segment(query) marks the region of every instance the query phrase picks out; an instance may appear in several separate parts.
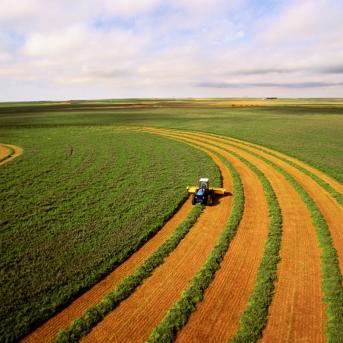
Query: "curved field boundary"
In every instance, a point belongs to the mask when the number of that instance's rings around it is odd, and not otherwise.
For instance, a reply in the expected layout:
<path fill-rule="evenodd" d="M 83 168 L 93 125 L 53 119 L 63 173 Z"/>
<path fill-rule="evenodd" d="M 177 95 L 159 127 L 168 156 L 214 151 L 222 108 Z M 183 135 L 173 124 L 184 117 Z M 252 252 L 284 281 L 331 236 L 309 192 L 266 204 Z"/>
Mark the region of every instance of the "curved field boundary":
<path fill-rule="evenodd" d="M 228 222 L 223 232 L 220 236 L 217 243 L 202 268 L 193 278 L 190 285 L 183 293 L 178 301 L 172 307 L 157 327 L 153 331 L 146 342 L 169 342 L 174 339 L 175 335 L 186 323 L 191 312 L 195 310 L 196 304 L 202 300 L 204 292 L 210 284 L 224 257 L 231 241 L 234 238 L 243 215 L 244 205 L 244 190 L 238 173 L 224 158 L 220 157 L 231 173 L 233 181 L 233 193 L 235 195 L 232 207 L 232 213 Z"/>
<path fill-rule="evenodd" d="M 327 305 L 328 322 L 327 325 L 326 333 L 331 341 L 338 341 L 343 330 L 343 319 L 341 315 L 343 312 L 343 292 L 341 283 L 342 277 L 339 267 L 337 253 L 333 246 L 333 244 L 328 227 L 324 218 L 316 204 L 300 183 L 284 169 L 277 164 L 256 153 L 231 143 L 226 143 L 237 148 L 238 148 L 260 159 L 271 166 L 277 171 L 283 175 L 299 194 L 306 205 L 311 215 L 313 225 L 316 230 L 318 240 L 322 250 L 322 254 L 321 258 L 322 264 L 323 280 L 322 282 L 325 295 L 324 300 Z"/>
<path fill-rule="evenodd" d="M 172 235 L 175 230 L 188 216 L 192 209 L 192 205 L 189 198 L 180 208 L 155 235 L 105 278 L 79 297 L 68 306 L 60 312 L 47 321 L 26 337 L 21 341 L 26 343 L 45 342 L 49 342 L 57 335 L 60 330 L 67 329 L 72 322 L 83 315 L 87 309 L 97 304 L 109 293 L 126 277 L 132 274 L 136 269 L 140 265 L 150 256 L 152 252 L 156 250 Z"/>
<path fill-rule="evenodd" d="M 293 186 L 300 195 L 310 212 L 313 225 L 316 230 L 318 240 L 322 250 L 322 254 L 321 258 L 323 278 L 322 283 L 323 290 L 325 295 L 324 300 L 327 306 L 327 313 L 328 321 L 326 330 L 326 334 L 331 342 L 337 342 L 341 339 L 343 330 L 343 299 L 342 276 L 339 266 L 339 263 L 336 249 L 334 248 L 333 243 L 328 226 L 322 214 L 314 201 L 299 182 L 282 168 L 276 164 L 259 156 L 262 159 L 284 175 L 285 177 Z"/>
<path fill-rule="evenodd" d="M 2 165 L 11 161 L 15 158 L 19 156 L 23 153 L 23 149 L 18 146 L 7 144 L 1 144 L 0 147 L 0 165 Z"/>
<path fill-rule="evenodd" d="M 273 163 L 275 163 L 293 177 L 305 189 L 309 196 L 313 199 L 328 227 L 333 241 L 333 247 L 336 249 L 339 263 L 339 267 L 342 272 L 343 268 L 343 241 L 342 228 L 341 230 L 343 219 L 343 207 L 338 204 L 333 197 L 326 192 L 318 183 L 306 174 L 300 171 L 292 165 L 290 165 L 282 159 L 278 159 L 275 155 L 271 155 L 262 151 L 260 152 L 255 148 L 251 148 L 236 142 L 236 141 L 231 142 L 229 138 L 223 141 L 225 141 L 233 147 L 240 148 L 244 151 L 250 151 L 255 154 L 269 160 Z M 217 140 L 222 141 L 222 140 L 217 138 Z"/>
<path fill-rule="evenodd" d="M 319 250 L 308 211 L 302 200 L 294 189 L 281 174 L 269 165 L 237 148 L 231 148 L 228 144 L 218 143 L 220 147 L 234 151 L 247 159 L 262 171 L 270 181 L 276 193 L 284 219 L 284 234 L 281 252 L 282 258 L 278 272 L 279 279 L 276 290 L 276 294 L 281 294 L 279 289 L 295 293 L 290 293 L 283 296 L 281 306 L 282 312 L 276 316 L 282 322 L 278 323 L 283 327 L 276 326 L 274 330 L 276 335 L 271 341 L 280 342 L 286 340 L 284 332 L 278 329 L 287 329 L 292 336 L 315 341 L 322 341 L 324 326 L 324 305 L 320 299 L 322 295 L 320 285 L 321 276 L 320 271 Z M 208 136 L 204 135 L 202 139 L 193 135 L 193 139 L 208 142 Z M 307 315 L 303 316 L 303 305 L 309 303 Z M 203 325 L 216 315 L 211 312 L 211 316 L 205 317 Z M 178 134 L 190 137 L 191 133 L 178 132 Z M 188 323 L 180 333 L 180 337 L 188 327 Z M 228 299 L 233 305 L 236 300 Z M 315 327 L 312 330 L 311 323 L 315 323 Z M 305 329 L 308 324 L 311 330 Z M 293 321 L 299 316 L 295 324 Z M 219 299 L 221 293 L 217 292 Z M 292 306 L 292 311 L 287 307 Z M 197 317 L 197 312 L 193 315 Z"/>
<path fill-rule="evenodd" d="M 340 205 L 343 205 L 343 186 L 336 181 L 330 178 L 326 175 L 310 166 L 302 162 L 281 153 L 259 145 L 251 143 L 246 142 L 235 138 L 227 137 L 230 140 L 241 144 L 250 147 L 254 148 L 276 158 L 285 162 L 302 172 L 306 175 L 310 177 L 332 196 L 335 198 Z M 222 136 L 211 134 L 211 136 L 221 139 L 225 138 Z"/>
<path fill-rule="evenodd" d="M 134 273 L 125 278 L 116 288 L 114 291 L 108 294 L 96 305 L 88 309 L 83 316 L 74 321 L 68 329 L 59 333 L 55 341 L 56 342 L 73 342 L 78 341 L 84 336 L 109 313 L 117 307 L 124 299 L 128 298 L 143 281 L 145 278 L 149 277 L 152 273 L 177 246 L 189 231 L 194 224 L 196 222 L 202 211 L 202 207 L 199 205 L 194 207 L 189 215 L 176 229 L 172 236 L 159 247 L 141 266 L 136 269 Z"/>
<path fill-rule="evenodd" d="M 320 197 L 316 197 L 310 190 L 314 183 L 337 203 L 337 198 L 310 175 L 297 167 L 302 163 L 292 165 L 286 155 L 281 160 L 276 152 L 272 154 L 265 148 L 260 149 L 228 137 L 182 131 L 158 129 L 151 129 L 151 131 L 158 131 L 177 136 L 191 136 L 193 146 L 202 140 L 208 144 L 208 149 L 213 151 L 217 147 L 231 154 L 241 161 L 246 161 L 261 172 L 274 190 L 284 218 L 284 238 L 281 245 L 281 262 L 278 269 L 278 279 L 268 321 L 262 340 L 267 342 L 311 339 L 317 342 L 324 341 L 323 332 L 325 321 L 323 314 L 325 308 L 321 300 L 320 281 L 322 280 L 328 317 L 327 326 L 327 334 L 330 341 L 339 342 L 343 319 L 342 277 L 338 264 L 337 253 L 333 247 L 329 229 L 331 223 L 326 221 L 326 213 L 321 211 L 324 203 Z M 174 314 L 170 323 L 173 327 L 172 334 L 184 324 L 197 303 L 201 300 L 205 288 L 210 284 L 203 301 L 191 315 L 189 322 L 200 312 L 198 308 L 206 308 L 209 302 L 207 295 L 225 269 L 226 257 L 230 255 L 237 235 L 224 258 L 221 268 L 211 283 L 214 274 L 211 265 L 204 264 L 209 250 L 202 263 L 197 262 L 198 269 L 192 265 L 194 260 L 181 246 L 185 245 L 183 240 L 161 266 L 126 300 L 103 320 L 85 340 L 90 342 L 99 341 L 123 341 L 129 337 L 133 341 L 140 341 L 147 338 L 150 332 L 176 302 L 184 307 L 174 307 Z M 234 341 L 244 342 L 257 340 L 265 323 L 266 305 L 265 301 L 273 293 L 271 288 L 264 295 L 264 289 L 273 284 L 273 274 L 260 284 L 258 274 L 256 286 L 242 319 L 240 328 L 234 337 Z M 198 244 L 197 238 L 203 240 L 209 237 L 192 229 L 193 243 Z M 181 295 L 198 270 L 204 273 L 200 278 L 195 278 L 188 291 L 184 291 L 181 301 L 177 302 Z M 262 315 L 258 315 L 259 323 L 250 316 L 262 309 Z M 296 169 L 307 177 L 299 178 L 290 168 Z M 217 313 L 207 312 L 207 316 L 210 322 Z M 318 241 L 322 250 L 322 274 L 320 270 L 320 251 Z M 188 322 L 180 332 L 180 338 L 189 326 Z M 313 168 L 310 173 L 324 180 L 317 172 Z M 329 180 L 325 180 L 332 188 L 339 189 Z M 195 224 L 202 230 L 207 229 L 204 225 Z M 90 311 L 90 315 L 96 317 L 100 314 Z M 221 234 L 217 227 L 216 234 L 216 240 Z M 219 298 L 214 301 L 222 301 L 220 297 L 221 293 L 216 293 Z M 268 268 L 261 263 L 260 269 Z M 213 226 L 212 222 L 208 219 L 207 224 Z M 175 319 L 180 318 L 180 323 L 175 323 Z M 180 274 L 176 273 L 174 269 L 180 269 Z M 278 260 L 277 255 L 274 261 L 276 266 Z M 185 241 L 191 240 L 187 234 Z M 188 336 L 188 341 L 192 341 L 192 336 Z M 214 266 L 219 262 L 213 259 Z M 243 169 L 237 169 L 240 175 Z M 206 266 L 210 272 L 206 274 Z M 249 277 L 254 279 L 254 273 Z M 228 323 L 222 323 L 226 328 Z"/>
<path fill-rule="evenodd" d="M 343 207 L 338 204 L 335 198 L 324 189 L 312 178 L 306 174 L 300 171 L 294 166 L 289 164 L 282 159 L 279 159 L 274 155 L 269 154 L 241 143 L 237 143 L 236 140 L 232 141 L 229 138 L 225 139 L 214 138 L 215 141 L 225 142 L 237 148 L 240 148 L 244 151 L 250 151 L 277 164 L 293 177 L 294 177 L 299 184 L 308 192 L 309 196 L 313 199 L 326 222 L 329 228 L 331 236 L 333 240 L 333 246 L 336 248 L 339 262 L 340 270 L 343 271 L 343 241 L 342 228 L 341 230 L 343 219 Z"/>
<path fill-rule="evenodd" d="M 263 186 L 264 192 L 268 202 L 268 212 L 271 219 L 269 226 L 269 232 L 263 256 L 256 279 L 256 285 L 253 293 L 249 299 L 249 304 L 242 317 L 240 328 L 233 341 L 242 342 L 249 342 L 256 341 L 261 335 L 266 323 L 268 312 L 268 308 L 271 302 L 274 289 L 274 283 L 276 279 L 276 270 L 279 259 L 279 252 L 281 243 L 282 229 L 281 230 L 282 222 L 281 211 L 276 196 L 270 183 L 263 173 L 252 164 L 238 154 L 227 149 L 223 149 L 238 158 L 254 172 L 260 180 Z M 191 286 L 184 294 L 183 298 L 174 305 L 167 315 L 155 330 L 150 337 L 149 342 L 169 342 L 185 322 L 188 312 L 193 309 L 195 300 L 200 301 L 203 293 L 205 289 L 203 287 L 201 292 L 196 288 L 197 280 L 196 276 Z M 192 339 L 187 331 L 189 325 L 181 333 L 177 340 L 183 342 L 191 341 Z M 192 304 L 192 293 L 196 293 L 195 299 Z M 211 312 L 211 317 L 215 315 Z M 221 326 L 226 326 L 223 322 Z M 198 326 L 202 324 L 198 322 Z M 223 272 L 220 269 L 219 273 Z"/>
<path fill-rule="evenodd" d="M 2 145 L 0 145 L 0 162 L 4 161 L 5 160 L 11 156 L 14 152 L 14 150 L 6 146 Z"/>
<path fill-rule="evenodd" d="M 146 340 L 151 331 L 160 321 L 171 307 L 179 298 L 189 282 L 201 268 L 215 245 L 218 238 L 222 232 L 231 212 L 231 197 L 227 196 L 220 199 L 215 206 L 207 207 L 203 214 L 187 236 L 183 239 L 179 245 L 168 257 L 165 261 L 134 293 L 100 323 L 94 329 L 83 341 L 88 342 L 123 342 L 129 340 L 133 342 Z M 213 154 L 208 152 L 222 171 L 223 182 L 225 188 L 231 189 L 231 180 L 229 172 L 222 162 Z"/>
<path fill-rule="evenodd" d="M 209 148 L 219 153 L 239 171 L 244 187 L 244 191 L 246 200 L 244 214 L 236 235 L 230 244 L 230 248 L 224 256 L 219 256 L 218 260 L 224 258 L 219 270 L 216 274 L 215 278 L 206 291 L 204 301 L 197 306 L 196 311 L 191 314 L 189 321 L 177 336 L 177 342 L 202 341 L 226 341 L 237 330 L 239 318 L 245 307 L 254 285 L 257 272 L 262 256 L 267 237 L 268 221 L 268 211 L 263 189 L 256 175 L 233 154 L 225 153 L 224 149 L 219 149 L 212 145 L 201 143 L 197 141 L 178 136 L 173 131 L 173 138 Z M 173 322 L 178 324 L 173 326 L 174 333 L 181 327 L 190 310 L 201 297 L 206 287 L 202 287 L 201 291 L 197 290 L 198 296 L 192 299 L 189 294 L 175 305 L 153 335 L 151 337 L 152 341 L 167 341 L 172 336 L 173 332 L 168 331 Z M 184 308 L 182 313 L 179 308 L 181 304 Z M 170 131 L 159 133 L 170 135 Z M 199 287 L 195 280 L 194 288 Z M 189 303 L 189 308 L 185 307 Z"/>

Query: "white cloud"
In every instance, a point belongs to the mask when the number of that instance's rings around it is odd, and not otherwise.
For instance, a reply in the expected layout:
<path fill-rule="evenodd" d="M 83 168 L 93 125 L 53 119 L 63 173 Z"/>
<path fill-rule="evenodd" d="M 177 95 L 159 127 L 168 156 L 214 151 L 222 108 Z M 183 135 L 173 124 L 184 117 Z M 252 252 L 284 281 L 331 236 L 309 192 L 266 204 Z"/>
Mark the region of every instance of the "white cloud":
<path fill-rule="evenodd" d="M 161 0 L 138 0 L 140 1 L 134 0 L 103 0 L 103 6 L 104 14 L 108 16 L 109 15 L 120 17 L 127 17 L 141 15 L 149 12 L 157 8 L 161 4 Z M 99 2 L 99 3 L 101 7 L 101 2 Z"/>
<path fill-rule="evenodd" d="M 264 38 L 271 41 L 296 41 L 303 40 L 307 41 L 314 40 L 318 41 L 324 38 L 330 40 L 338 35 L 342 38 L 343 28 L 342 22 L 343 12 L 343 3 L 339 1 L 314 0 L 304 0 L 298 1 L 286 2 L 286 6 L 282 12 L 272 20 L 269 27 L 263 34 Z"/>
<path fill-rule="evenodd" d="M 51 56 L 68 53 L 79 49 L 85 44 L 87 43 L 87 33 L 82 27 L 78 26 L 73 26 L 58 31 L 46 33 L 37 33 L 30 35 L 25 43 L 23 50 L 26 54 L 30 56 Z"/>
<path fill-rule="evenodd" d="M 1 0 L 0 7 L 1 5 L 0 14 L 0 19 L 2 22 L 6 21 L 10 21 L 20 19 L 33 15 L 39 8 L 39 0 L 22 0 L 18 1 L 8 0 Z"/>
<path fill-rule="evenodd" d="M 103 0 L 95 2 L 90 0 L 72 2 L 65 0 L 23 0 L 19 2 L 0 0 L 2 4 L 0 12 L 0 85 L 11 84 L 6 92 L 1 92 L 0 97 L 4 101 L 17 86 L 19 99 L 24 89 L 34 97 L 66 94 L 65 98 L 77 97 L 81 94 L 91 94 L 94 89 L 94 97 L 135 96 L 199 96 L 250 95 L 265 94 L 267 88 L 257 87 L 262 82 L 269 84 L 268 90 L 278 83 L 283 86 L 273 88 L 277 94 L 295 94 L 297 89 L 300 95 L 325 93 L 324 87 L 292 88 L 292 84 L 301 80 L 304 86 L 332 84 L 338 85 L 329 87 L 332 93 L 341 88 L 343 64 L 343 27 L 340 23 L 343 16 L 343 4 L 330 0 L 279 1 L 277 7 L 264 11 L 261 18 L 254 6 L 260 6 L 257 1 L 191 0 Z M 250 84 L 256 87 L 219 88 L 214 86 L 227 83 Z M 207 84 L 215 87 L 196 87 L 195 84 Z"/>

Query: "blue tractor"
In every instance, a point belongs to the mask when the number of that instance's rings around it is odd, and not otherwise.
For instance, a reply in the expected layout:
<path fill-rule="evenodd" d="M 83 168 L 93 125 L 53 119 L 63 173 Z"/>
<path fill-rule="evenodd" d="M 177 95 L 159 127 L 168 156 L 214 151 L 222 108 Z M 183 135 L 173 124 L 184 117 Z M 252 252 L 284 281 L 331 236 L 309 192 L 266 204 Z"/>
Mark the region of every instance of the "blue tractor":
<path fill-rule="evenodd" d="M 207 205 L 212 205 L 214 201 L 216 195 L 219 194 L 224 195 L 226 191 L 224 188 L 210 187 L 209 184 L 209 179 L 207 178 L 200 178 L 199 181 L 199 185 L 197 186 L 188 186 L 187 189 L 189 193 L 193 194 L 192 203 L 194 205 L 200 203 L 198 204 Z"/>

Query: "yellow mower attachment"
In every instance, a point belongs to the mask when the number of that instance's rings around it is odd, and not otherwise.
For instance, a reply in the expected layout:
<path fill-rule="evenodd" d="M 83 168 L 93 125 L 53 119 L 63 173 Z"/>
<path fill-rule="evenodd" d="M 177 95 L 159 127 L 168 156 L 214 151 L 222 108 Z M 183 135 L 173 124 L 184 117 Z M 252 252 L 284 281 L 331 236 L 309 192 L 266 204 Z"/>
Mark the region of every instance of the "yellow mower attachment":
<path fill-rule="evenodd" d="M 187 190 L 189 194 L 194 194 L 193 197 L 192 202 L 193 204 L 200 203 L 204 205 L 212 205 L 216 195 L 225 195 L 226 191 L 226 189 L 225 188 L 213 187 L 209 187 L 209 179 L 207 178 L 200 178 L 199 181 L 199 185 L 197 186 L 189 186 L 188 185 Z"/>
<path fill-rule="evenodd" d="M 209 187 L 208 189 L 216 194 L 221 195 L 225 195 L 227 191 L 226 190 L 225 188 L 213 187 Z M 189 194 L 193 194 L 200 188 L 197 186 L 187 186 L 187 190 Z"/>

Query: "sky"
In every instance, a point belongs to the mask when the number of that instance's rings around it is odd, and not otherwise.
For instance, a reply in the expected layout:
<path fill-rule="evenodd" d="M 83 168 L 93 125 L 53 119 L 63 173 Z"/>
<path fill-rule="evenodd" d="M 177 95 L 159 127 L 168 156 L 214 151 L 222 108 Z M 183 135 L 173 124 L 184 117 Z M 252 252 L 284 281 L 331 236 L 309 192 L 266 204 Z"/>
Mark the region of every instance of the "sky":
<path fill-rule="evenodd" d="M 166 97 L 343 97 L 343 0 L 142 0 L 0 0 L 0 101 L 10 101 Z"/>

